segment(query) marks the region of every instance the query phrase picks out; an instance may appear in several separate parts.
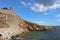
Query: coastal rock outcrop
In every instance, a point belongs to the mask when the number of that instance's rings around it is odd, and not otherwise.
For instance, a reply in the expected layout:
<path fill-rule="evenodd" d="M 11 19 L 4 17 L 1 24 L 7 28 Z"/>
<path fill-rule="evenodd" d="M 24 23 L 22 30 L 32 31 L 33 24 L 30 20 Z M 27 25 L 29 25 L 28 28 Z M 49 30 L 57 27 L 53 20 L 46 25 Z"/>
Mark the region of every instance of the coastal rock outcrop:
<path fill-rule="evenodd" d="M 47 26 L 39 25 L 35 23 L 29 22 L 21 18 L 15 14 L 13 13 L 13 9 L 10 9 L 10 10 L 6 8 L 0 8 L 0 34 L 4 36 L 0 36 L 1 37 L 5 39 L 6 37 L 7 39 L 6 40 L 10 38 L 11 35 L 12 36 L 13 35 L 20 34 L 32 31 L 48 31 L 54 29 L 50 26 Z M 2 32 L 3 30 L 3 34 Z M 8 36 L 9 34 L 10 36 Z M 6 34 L 6 35 L 5 36 L 5 34 Z"/>
<path fill-rule="evenodd" d="M 24 24 L 21 25 L 19 24 L 20 27 L 28 30 L 29 31 L 46 31 L 53 30 L 53 27 L 51 26 L 47 26 L 39 25 L 35 23 L 28 22 L 24 20 Z"/>
<path fill-rule="evenodd" d="M 0 8 L 0 25 L 1 23 L 0 27 L 1 29 L 1 25 L 4 24 L 6 27 L 16 29 L 22 29 L 24 33 L 25 30 L 26 32 L 29 31 L 48 31 L 54 29 L 50 26 L 47 26 L 39 25 L 35 23 L 29 22 L 21 18 L 15 14 L 14 15 L 13 10 L 11 6 L 10 10 L 7 8 Z M 2 20 L 2 21 L 1 22 L 1 20 Z"/>

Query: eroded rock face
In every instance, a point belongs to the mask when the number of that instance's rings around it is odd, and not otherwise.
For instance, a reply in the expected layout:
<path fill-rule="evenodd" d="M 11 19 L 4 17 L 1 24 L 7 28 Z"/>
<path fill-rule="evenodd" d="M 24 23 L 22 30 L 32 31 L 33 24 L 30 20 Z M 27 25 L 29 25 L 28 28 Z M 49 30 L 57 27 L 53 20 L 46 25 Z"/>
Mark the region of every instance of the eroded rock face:
<path fill-rule="evenodd" d="M 52 27 L 48 26 L 42 26 L 35 23 L 32 23 L 25 20 L 19 17 L 15 14 L 14 15 L 12 10 L 9 10 L 5 8 L 2 9 L 0 9 L 0 13 L 2 13 L 0 15 L 3 15 L 2 17 L 0 16 L 0 19 L 3 20 L 3 21 L 0 21 L 0 34 L 2 34 L 2 38 L 8 40 L 12 35 L 21 34 L 26 33 L 32 31 L 48 31 L 54 29 Z M 5 14 L 5 18 L 4 16 Z M 3 19 L 1 19 L 1 18 L 2 18 Z M 2 29 L 1 30 L 1 28 L 2 28 Z M 9 35 L 10 35 L 10 36 L 9 37 Z M 6 39 L 6 38 L 7 38 L 8 39 Z"/>
<path fill-rule="evenodd" d="M 14 15 L 12 10 L 5 9 L 4 8 L 0 9 L 1 16 L 2 15 L 6 14 L 5 15 L 5 19 L 4 17 L 5 22 L 10 26 L 8 27 L 19 29 L 23 29 L 24 31 L 28 31 L 26 30 L 31 31 L 47 31 L 45 30 L 49 31 L 47 30 L 52 30 L 52 27 L 46 26 L 42 26 L 35 23 L 32 23 L 25 20 L 19 17 L 15 14 Z M 4 12 L 5 11 L 7 12 Z M 2 20 L 3 20 L 3 19 L 2 18 Z"/>
<path fill-rule="evenodd" d="M 23 25 L 19 25 L 20 27 L 28 30 L 29 31 L 46 31 L 53 30 L 53 27 L 49 26 L 38 25 L 38 24 L 25 21 L 22 21 L 25 23 L 20 23 Z"/>

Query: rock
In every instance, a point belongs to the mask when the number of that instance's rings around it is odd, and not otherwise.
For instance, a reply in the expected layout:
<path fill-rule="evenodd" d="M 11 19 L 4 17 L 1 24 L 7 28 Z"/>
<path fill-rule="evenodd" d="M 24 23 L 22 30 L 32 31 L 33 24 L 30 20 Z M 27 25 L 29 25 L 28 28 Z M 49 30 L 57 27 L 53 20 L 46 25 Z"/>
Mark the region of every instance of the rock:
<path fill-rule="evenodd" d="M 21 23 L 22 25 L 19 24 L 21 28 L 23 24 L 23 28 L 28 30 L 29 31 L 46 31 L 53 30 L 53 27 L 51 26 L 47 26 L 39 25 L 35 23 L 33 23 L 23 20 L 23 23 Z M 25 27 L 24 25 L 25 23 Z"/>
<path fill-rule="evenodd" d="M 8 35 L 12 36 L 12 35 L 16 35 L 16 34 L 23 34 L 31 31 L 48 31 L 53 29 L 52 27 L 49 26 L 43 26 L 35 23 L 29 22 L 19 17 L 20 17 L 13 13 L 13 9 L 11 9 L 10 10 L 6 8 L 0 8 L 0 34 L 2 34 L 4 38 L 4 36 L 7 36 L 7 38 L 9 38 L 9 36 Z M 12 39 L 14 39 L 15 40 L 15 38 L 16 36 L 13 36 Z M 3 30 L 3 33 L 2 33 L 2 30 Z M 6 35 L 3 35 L 3 34 L 6 34 Z M 11 35 L 11 34 L 13 34 Z"/>
<path fill-rule="evenodd" d="M 28 31 L 48 31 L 53 29 L 53 27 L 52 26 L 48 26 L 38 25 L 39 24 L 29 22 L 24 20 L 23 22 L 25 22 L 20 24 L 23 24 L 19 26 L 22 28 L 23 27 L 24 29 L 28 29 Z M 25 27 L 24 25 L 25 23 Z M 22 25 L 23 25 L 24 26 L 22 26 Z"/>
<path fill-rule="evenodd" d="M 54 29 L 51 27 L 44 27 L 46 31 L 47 30 L 48 31 Z"/>
<path fill-rule="evenodd" d="M 47 27 L 47 26 L 42 26 L 42 25 L 39 25 L 35 23 L 29 22 L 19 17 L 20 17 L 13 13 L 13 11 L 11 9 L 13 9 L 13 8 L 10 8 L 10 10 L 8 8 L 1 8 L 0 11 L 1 14 L 0 15 L 6 15 L 2 17 L 3 19 L 0 20 L 4 20 L 9 25 L 9 27 L 15 28 L 16 30 L 19 29 L 19 28 L 22 29 L 23 31 L 28 32 L 28 31 L 46 31 L 46 30 L 49 31 L 49 30 L 52 30 L 52 27 L 49 26 Z M 1 18 L 1 17 L 0 18 Z"/>

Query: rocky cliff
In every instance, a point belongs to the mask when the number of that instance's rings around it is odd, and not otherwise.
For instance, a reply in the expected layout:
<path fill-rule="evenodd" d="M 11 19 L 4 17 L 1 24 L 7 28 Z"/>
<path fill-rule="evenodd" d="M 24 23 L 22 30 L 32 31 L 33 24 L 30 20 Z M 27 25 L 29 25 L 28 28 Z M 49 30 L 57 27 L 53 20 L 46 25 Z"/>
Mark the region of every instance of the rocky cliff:
<path fill-rule="evenodd" d="M 29 30 L 27 31 L 48 31 L 53 29 L 53 27 L 51 26 L 45 26 L 34 23 L 28 22 L 24 20 L 24 24 L 20 25 L 22 24 L 19 24 L 20 27 L 25 29 L 25 28 Z"/>
<path fill-rule="evenodd" d="M 3 15 L 1 16 L 0 17 L 0 34 L 3 35 L 3 38 L 9 37 L 8 40 L 10 37 L 10 36 L 23 33 L 29 32 L 32 31 L 48 31 L 53 29 L 53 28 L 49 26 L 45 26 L 39 25 L 35 23 L 29 22 L 19 17 L 15 14 L 14 14 L 12 10 L 8 10 L 7 8 L 0 8 L 0 15 Z M 3 30 L 3 34 L 2 32 Z M 7 35 L 11 35 L 9 36 Z"/>
<path fill-rule="evenodd" d="M 0 11 L 0 15 L 1 15 L 3 15 L 4 16 L 5 14 L 5 19 L 4 17 L 5 21 L 2 19 L 4 21 L 2 23 L 6 22 L 7 26 L 8 24 L 10 29 L 11 28 L 22 29 L 28 31 L 45 31 L 52 30 L 52 27 L 48 26 L 39 25 L 35 23 L 29 22 L 21 18 L 15 14 L 14 14 L 12 10 L 8 10 L 7 8 L 1 8 Z M 1 16 L 0 17 L 1 20 Z M 0 24 L 1 24 L 1 23 L 0 22 Z M 1 27 L 1 26 L 0 25 L 0 27 Z"/>

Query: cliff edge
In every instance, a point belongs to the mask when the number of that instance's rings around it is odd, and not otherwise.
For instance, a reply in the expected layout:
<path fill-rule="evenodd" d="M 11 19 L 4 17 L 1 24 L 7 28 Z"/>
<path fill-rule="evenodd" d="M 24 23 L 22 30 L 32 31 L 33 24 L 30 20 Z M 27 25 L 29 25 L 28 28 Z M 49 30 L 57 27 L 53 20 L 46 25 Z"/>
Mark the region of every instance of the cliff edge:
<path fill-rule="evenodd" d="M 0 34 L 3 35 L 3 39 L 4 38 L 12 36 L 13 35 L 20 34 L 32 31 L 48 31 L 54 29 L 50 26 L 47 26 L 39 25 L 35 23 L 29 22 L 19 17 L 15 14 L 14 13 L 12 8 L 9 9 L 5 8 L 0 8 Z M 2 32 L 3 30 L 3 34 Z M 9 36 L 7 35 L 11 35 Z M 8 39 L 9 39 L 10 38 L 8 38 Z"/>

